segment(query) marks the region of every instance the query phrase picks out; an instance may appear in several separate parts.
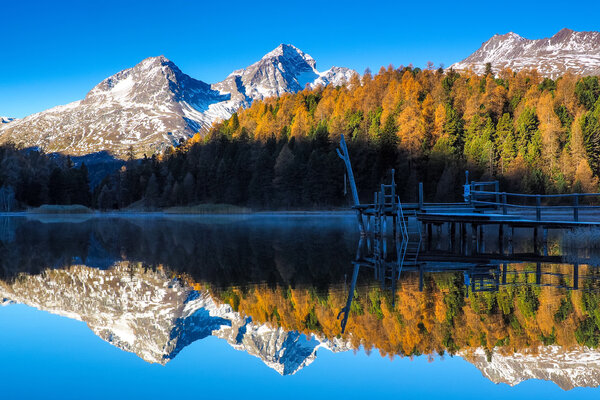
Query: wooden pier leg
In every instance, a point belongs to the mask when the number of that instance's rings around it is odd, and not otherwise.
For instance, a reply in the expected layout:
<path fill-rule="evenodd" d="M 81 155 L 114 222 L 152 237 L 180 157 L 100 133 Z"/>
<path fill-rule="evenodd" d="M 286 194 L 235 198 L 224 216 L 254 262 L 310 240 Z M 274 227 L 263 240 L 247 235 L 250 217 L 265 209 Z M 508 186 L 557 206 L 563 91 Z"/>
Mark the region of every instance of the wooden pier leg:
<path fill-rule="evenodd" d="M 505 263 L 503 264 L 502 265 L 502 284 L 505 285 L 507 280 L 507 264 Z"/>
<path fill-rule="evenodd" d="M 450 225 L 450 241 L 451 251 L 454 252 L 456 244 L 456 237 L 455 239 L 456 231 L 456 224 L 453 222 L 451 222 Z"/>
<path fill-rule="evenodd" d="M 514 226 L 511 226 L 511 228 L 509 238 L 509 254 L 512 255 L 514 254 L 514 245 L 513 241 L 514 241 L 515 230 Z"/>
<path fill-rule="evenodd" d="M 427 249 L 430 250 L 431 250 L 432 236 L 432 228 L 433 228 L 431 223 L 428 223 L 427 226 Z"/>
<path fill-rule="evenodd" d="M 478 252 L 480 253 L 484 253 L 485 251 L 484 231 L 484 225 L 479 225 L 478 228 L 478 241 L 479 243 L 478 248 Z"/>
<path fill-rule="evenodd" d="M 533 229 L 533 251 L 536 255 L 538 252 L 538 228 L 536 225 Z"/>
<path fill-rule="evenodd" d="M 499 253 L 502 254 L 504 253 L 504 224 L 499 224 L 498 235 L 498 245 Z"/>
<path fill-rule="evenodd" d="M 572 266 L 574 267 L 573 272 L 573 289 L 578 290 L 579 286 L 579 265 L 580 264 L 576 263 Z"/>
<path fill-rule="evenodd" d="M 461 223 L 460 226 L 460 233 L 461 239 L 460 237 L 461 252 L 462 252 L 466 253 L 467 249 L 467 242 L 466 223 Z"/>
<path fill-rule="evenodd" d="M 396 239 L 398 238 L 397 234 L 398 234 L 397 226 L 398 222 L 397 217 L 395 214 L 392 217 L 393 231 L 393 235 L 394 239 Z"/>
<path fill-rule="evenodd" d="M 471 224 L 471 243 L 475 243 L 475 249 L 476 253 L 479 253 L 479 239 L 478 230 L 479 226 L 475 224 Z"/>
<path fill-rule="evenodd" d="M 542 263 L 538 262 L 536 264 L 536 284 L 539 285 L 541 284 L 541 264 Z"/>
<path fill-rule="evenodd" d="M 547 240 L 548 236 L 548 229 L 547 227 L 543 227 L 542 243 L 543 253 L 544 256 L 548 256 L 548 244 Z"/>

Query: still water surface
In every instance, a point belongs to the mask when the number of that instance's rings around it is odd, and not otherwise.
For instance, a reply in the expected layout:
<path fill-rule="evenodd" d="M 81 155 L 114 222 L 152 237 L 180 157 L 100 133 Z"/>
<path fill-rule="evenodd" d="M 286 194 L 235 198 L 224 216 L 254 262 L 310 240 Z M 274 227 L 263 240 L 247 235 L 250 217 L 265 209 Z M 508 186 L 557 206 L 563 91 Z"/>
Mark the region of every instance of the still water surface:
<path fill-rule="evenodd" d="M 399 280 L 385 279 L 386 273 L 353 263 L 361 249 L 352 216 L 253 216 L 211 217 L 53 218 L 0 217 L 0 374 L 4 383 L 2 399 L 41 398 L 157 398 L 173 397 L 350 398 L 391 395 L 403 397 L 494 398 L 544 396 L 551 398 L 597 398 L 600 379 L 600 317 L 599 270 L 575 252 L 555 241 L 547 258 L 526 257 L 498 260 L 499 256 L 480 255 L 448 260 L 444 238 L 423 253 L 420 266 L 405 264 Z M 348 303 L 347 322 L 342 333 L 343 309 Z"/>

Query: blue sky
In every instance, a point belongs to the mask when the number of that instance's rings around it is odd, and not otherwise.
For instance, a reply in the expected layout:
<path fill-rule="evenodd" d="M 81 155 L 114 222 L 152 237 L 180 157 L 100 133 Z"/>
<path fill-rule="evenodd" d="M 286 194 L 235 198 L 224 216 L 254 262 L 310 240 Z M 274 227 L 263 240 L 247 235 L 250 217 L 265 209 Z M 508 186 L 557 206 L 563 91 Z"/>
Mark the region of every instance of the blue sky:
<path fill-rule="evenodd" d="M 319 69 L 324 70 L 334 65 L 352 67 L 361 73 L 368 66 L 374 71 L 389 64 L 423 66 L 428 60 L 447 66 L 466 57 L 492 35 L 512 31 L 531 39 L 551 36 L 563 27 L 579 30 L 600 30 L 599 1 L 541 2 L 528 1 L 478 2 L 455 1 L 321 2 L 263 1 L 259 2 L 162 0 L 130 1 L 34 1 L 0 0 L 1 19 L 0 28 L 2 54 L 0 65 L 0 115 L 19 117 L 83 98 L 92 87 L 103 79 L 148 57 L 163 54 L 173 61 L 187 74 L 210 83 L 221 80 L 234 70 L 250 64 L 281 43 L 292 43 L 315 58 Z"/>

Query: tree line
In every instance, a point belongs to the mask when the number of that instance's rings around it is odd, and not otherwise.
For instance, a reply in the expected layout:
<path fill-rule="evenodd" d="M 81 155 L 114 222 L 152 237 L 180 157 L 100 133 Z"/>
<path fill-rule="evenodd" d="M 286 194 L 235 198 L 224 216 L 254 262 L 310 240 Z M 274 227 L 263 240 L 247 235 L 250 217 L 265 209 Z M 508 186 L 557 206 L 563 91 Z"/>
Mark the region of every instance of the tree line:
<path fill-rule="evenodd" d="M 37 150 L 22 150 L 11 144 L 0 145 L 0 211 L 13 211 L 28 207 L 35 207 L 45 204 L 79 204 L 91 207 L 92 198 L 90 188 L 87 168 L 84 162 L 77 168 L 69 157 L 53 156 L 47 155 Z"/>

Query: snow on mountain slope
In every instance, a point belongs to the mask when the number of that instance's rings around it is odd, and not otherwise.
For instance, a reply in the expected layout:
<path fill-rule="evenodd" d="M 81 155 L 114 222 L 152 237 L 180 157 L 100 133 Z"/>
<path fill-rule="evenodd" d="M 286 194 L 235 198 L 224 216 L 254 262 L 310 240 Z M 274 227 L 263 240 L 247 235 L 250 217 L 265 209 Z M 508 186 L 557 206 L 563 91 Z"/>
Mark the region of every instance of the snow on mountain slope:
<path fill-rule="evenodd" d="M 267 54 L 259 61 L 244 69 L 234 71 L 224 81 L 212 86 L 224 93 L 231 93 L 232 97 L 242 99 L 249 102 L 275 96 L 279 96 L 284 93 L 296 92 L 302 90 L 307 86 L 312 87 L 329 84 L 340 85 L 349 80 L 355 72 L 347 68 L 335 67 L 321 73 L 316 68 L 316 62 L 310 55 L 306 54 L 294 46 L 287 44 L 282 44 Z"/>
<path fill-rule="evenodd" d="M 12 140 L 27 147 L 38 147 L 50 152 L 61 152 L 77 155 L 109 150 L 123 155 L 131 145 L 147 152 L 160 151 L 166 146 L 194 133 L 202 126 L 209 123 L 202 113 L 210 104 L 228 98 L 210 89 L 210 85 L 192 78 L 182 73 L 176 65 L 161 56 L 146 59 L 134 67 L 120 72 L 104 80 L 91 90 L 83 100 L 50 109 L 11 123 L 3 127 L 1 140 Z M 198 109 L 198 117 L 193 120 L 186 118 L 186 109 Z"/>
<path fill-rule="evenodd" d="M 15 120 L 15 118 L 8 117 L 4 116 L 0 116 L 0 127 L 3 124 L 7 124 Z"/>
<path fill-rule="evenodd" d="M 459 70 L 471 69 L 476 73 L 480 74 L 484 72 L 486 63 L 491 63 L 494 71 L 506 67 L 516 71 L 524 69 L 536 69 L 544 76 L 555 78 L 567 72 L 579 75 L 596 75 L 600 73 L 600 32 L 578 32 L 565 28 L 560 31 L 550 38 L 532 40 L 524 38 L 513 32 L 502 35 L 495 35 L 483 44 L 478 50 L 462 61 L 454 64 L 450 67 Z"/>
<path fill-rule="evenodd" d="M 558 346 L 539 347 L 536 352 L 505 355 L 494 353 L 490 362 L 488 362 L 484 349 L 477 349 L 471 352 L 464 352 L 460 355 L 477 367 L 485 377 L 495 383 L 504 383 L 514 386 L 526 380 L 533 379 L 552 381 L 564 390 L 568 390 L 578 387 L 600 387 L 600 351 L 584 348 L 578 348 L 566 350 Z"/>
<path fill-rule="evenodd" d="M 11 282 L 0 281 L 0 304 L 7 305 L 14 301 L 69 318 L 84 321 L 95 334 L 110 343 L 126 351 L 134 353 L 147 362 L 165 364 L 191 343 L 212 335 L 224 339 L 236 349 L 260 358 L 266 365 L 284 375 L 293 374 L 315 360 L 317 348 L 326 348 L 332 351 L 343 351 L 349 348 L 341 341 L 332 342 L 266 325 L 260 325 L 232 310 L 229 305 L 216 303 L 207 292 L 199 292 L 162 270 L 148 270 L 135 263 L 120 262 L 105 270 L 78 265 L 62 270 L 47 270 L 39 275 L 23 275 Z"/>
<path fill-rule="evenodd" d="M 72 155 L 82 155 L 107 150 L 118 156 L 124 156 L 131 145 L 138 155 L 158 153 L 164 150 L 167 146 L 174 145 L 198 132 L 206 132 L 215 121 L 228 118 L 241 107 L 247 107 L 254 100 L 301 90 L 307 85 L 311 86 L 332 84 L 341 85 L 356 72 L 345 68 L 334 67 L 322 73 L 316 70 L 316 63 L 313 58 L 291 45 L 280 45 L 255 64 L 232 73 L 224 81 L 211 85 L 192 78 L 185 74 L 172 62 L 163 56 L 149 58 L 132 67 L 107 78 L 92 89 L 83 100 L 50 109 L 7 124 L 0 124 L 0 142 L 12 141 L 25 147 L 37 147 L 49 152 L 59 152 Z"/>

